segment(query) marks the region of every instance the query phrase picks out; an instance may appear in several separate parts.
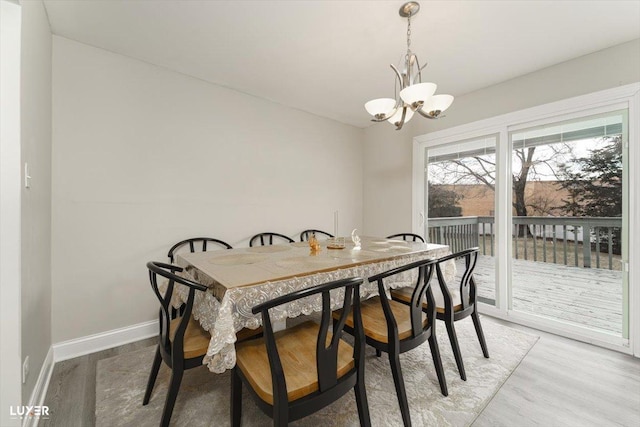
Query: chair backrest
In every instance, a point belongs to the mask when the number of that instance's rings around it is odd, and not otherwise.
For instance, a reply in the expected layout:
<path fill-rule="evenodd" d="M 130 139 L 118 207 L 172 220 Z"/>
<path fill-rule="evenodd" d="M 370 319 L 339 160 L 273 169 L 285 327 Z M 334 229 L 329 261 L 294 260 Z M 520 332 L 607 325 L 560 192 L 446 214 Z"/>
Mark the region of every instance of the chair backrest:
<path fill-rule="evenodd" d="M 423 237 L 417 234 L 411 233 L 398 233 L 400 234 L 396 234 L 388 236 L 387 239 L 397 238 L 401 238 L 406 241 L 420 242 L 425 243 L 425 241 Z"/>
<path fill-rule="evenodd" d="M 273 245 L 274 237 L 277 239 L 283 240 L 288 243 L 293 243 L 294 240 L 285 235 L 277 233 L 271 232 L 260 233 L 255 235 L 251 238 L 249 242 L 249 246 L 252 247 L 258 244 L 258 241 L 261 246 L 269 245 Z"/>
<path fill-rule="evenodd" d="M 232 249 L 232 246 L 225 242 L 221 240 L 213 238 L 207 237 L 197 237 L 183 240 L 177 243 L 170 248 L 167 255 L 169 258 L 171 263 L 174 263 L 174 257 L 176 252 L 181 248 L 188 245 L 191 253 L 196 252 L 196 244 L 200 244 L 201 252 L 207 252 L 208 244 L 212 243 L 216 245 L 220 246 L 226 249 Z"/>
<path fill-rule="evenodd" d="M 187 327 L 191 314 L 196 291 L 206 291 L 207 287 L 203 285 L 184 278 L 177 275 L 174 273 L 183 271 L 182 267 L 163 263 L 150 261 L 146 265 L 149 271 L 149 275 L 151 286 L 160 303 L 159 317 L 160 333 L 160 341 L 165 350 L 174 353 L 181 355 L 183 354 L 184 333 Z M 170 323 L 175 316 L 175 311 L 172 311 L 171 303 L 175 282 L 190 288 L 187 300 L 181 312 L 182 318 L 173 338 L 173 346 L 171 342 L 169 335 Z M 160 291 L 157 276 L 159 275 L 169 280 L 164 294 Z"/>
<path fill-rule="evenodd" d="M 312 229 L 308 229 L 301 232 L 300 236 L 300 240 L 301 242 L 308 241 L 310 236 L 315 233 L 317 238 L 318 236 L 319 235 L 323 235 L 329 238 L 335 237 L 331 234 L 327 232 L 320 230 Z"/>
<path fill-rule="evenodd" d="M 436 309 L 435 302 L 432 291 L 430 287 L 430 282 L 437 260 L 433 259 L 426 259 L 395 268 L 379 274 L 369 277 L 369 283 L 377 282 L 381 302 L 383 310 L 388 327 L 388 338 L 390 343 L 398 337 L 397 323 L 394 316 L 388 299 L 384 297 L 386 294 L 386 289 L 384 285 L 385 280 L 406 272 L 413 270 L 417 270 L 418 275 L 409 306 L 412 330 L 412 334 L 411 338 L 417 338 L 429 329 L 433 323 Z M 425 295 L 427 300 L 427 317 L 428 323 L 427 328 L 423 327 L 422 319 L 423 305 L 422 305 Z"/>
<path fill-rule="evenodd" d="M 261 313 L 266 347 L 271 370 L 272 382 L 274 386 L 274 402 L 287 402 L 287 388 L 268 309 L 284 304 L 321 293 L 322 301 L 322 314 L 316 346 L 316 358 L 319 389 L 320 393 L 325 393 L 337 384 L 338 347 L 345 323 L 349 314 L 353 310 L 355 345 L 353 346 L 355 367 L 356 372 L 364 368 L 364 350 L 365 342 L 360 309 L 360 286 L 364 280 L 360 278 L 350 278 L 335 281 L 291 293 L 266 302 L 253 307 L 252 312 L 256 314 Z M 344 300 L 340 320 L 332 323 L 332 312 L 330 290 L 336 292 L 340 289 L 344 289 Z M 330 326 L 333 334 L 327 346 L 327 339 Z"/>
<path fill-rule="evenodd" d="M 462 275 L 459 288 L 461 301 L 463 310 L 475 304 L 476 300 L 476 288 L 473 276 L 473 272 L 477 263 L 479 247 L 475 247 L 442 257 L 437 260 L 436 269 L 437 276 L 441 289 L 446 289 L 447 285 L 441 268 L 441 264 L 447 261 L 463 258 L 465 259 L 465 270 Z M 453 306 L 449 292 L 442 291 L 446 308 Z"/>

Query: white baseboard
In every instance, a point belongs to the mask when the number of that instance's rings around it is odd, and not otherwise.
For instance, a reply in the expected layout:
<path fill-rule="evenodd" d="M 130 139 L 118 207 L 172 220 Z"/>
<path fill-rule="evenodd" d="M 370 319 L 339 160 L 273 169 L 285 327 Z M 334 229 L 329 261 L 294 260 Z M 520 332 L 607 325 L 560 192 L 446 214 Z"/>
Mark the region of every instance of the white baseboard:
<path fill-rule="evenodd" d="M 53 347 L 50 347 L 44 361 L 37 380 L 29 400 L 28 406 L 42 406 L 44 402 L 53 370 L 54 364 Z M 37 427 L 40 417 L 24 417 L 22 425 L 24 427 Z"/>
<path fill-rule="evenodd" d="M 55 344 L 50 347 L 43 364 L 29 401 L 28 406 L 43 406 L 55 363 L 61 361 L 115 347 L 157 335 L 158 331 L 158 321 L 149 321 L 130 326 L 59 343 Z M 22 423 L 22 427 L 37 427 L 40 417 L 25 417 Z"/>
<path fill-rule="evenodd" d="M 154 336 L 158 334 L 158 321 L 154 320 L 133 325 L 105 332 L 58 343 L 53 345 L 53 358 L 55 362 L 61 361 L 115 347 Z"/>

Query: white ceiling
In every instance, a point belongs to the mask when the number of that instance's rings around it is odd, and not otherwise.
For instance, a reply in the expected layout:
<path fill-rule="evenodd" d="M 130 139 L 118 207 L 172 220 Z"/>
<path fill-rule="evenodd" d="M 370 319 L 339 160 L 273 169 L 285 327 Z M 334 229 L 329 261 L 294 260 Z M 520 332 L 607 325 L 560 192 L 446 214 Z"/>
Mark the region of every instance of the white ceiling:
<path fill-rule="evenodd" d="M 398 9 L 405 1 L 284 1 L 98 0 L 86 1 L 44 0 L 54 34 L 125 55 L 298 109 L 360 127 L 371 125 L 363 104 L 371 98 L 393 97 L 394 75 L 388 64 L 399 62 L 406 49 L 406 20 L 398 16 Z M 449 93 L 457 96 L 555 64 L 640 37 L 640 1 L 422 1 L 420 13 L 412 20 L 412 48 L 422 62 L 429 61 L 423 80 L 438 83 L 438 93 Z"/>

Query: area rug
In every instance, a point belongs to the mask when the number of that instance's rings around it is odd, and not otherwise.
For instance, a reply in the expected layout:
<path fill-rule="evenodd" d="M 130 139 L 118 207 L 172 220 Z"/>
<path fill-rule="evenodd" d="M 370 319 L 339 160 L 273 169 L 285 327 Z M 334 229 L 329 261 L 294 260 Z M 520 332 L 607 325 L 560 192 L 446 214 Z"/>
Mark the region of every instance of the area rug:
<path fill-rule="evenodd" d="M 471 318 L 455 323 L 467 375 L 467 382 L 460 379 L 444 324 L 437 322 L 437 335 L 449 391 L 448 398 L 441 394 L 427 343 L 400 356 L 413 426 L 467 426 L 472 423 L 538 340 L 536 336 L 501 325 L 485 318 L 483 327 L 491 358 L 483 358 Z M 99 361 L 97 365 L 96 396 L 96 423 L 97 427 L 132 426 L 158 426 L 170 378 L 170 369 L 162 365 L 149 405 L 141 406 L 155 347 L 149 347 Z M 212 374 L 204 366 L 185 372 L 172 417 L 172 426 L 230 426 L 230 374 Z M 366 356 L 366 389 L 373 426 L 402 426 L 402 421 L 387 356 L 376 357 L 373 349 L 368 346 Z M 350 393 L 321 411 L 290 424 L 294 426 L 359 426 L 354 394 Z M 272 426 L 272 422 L 255 404 L 244 387 L 242 426 Z"/>

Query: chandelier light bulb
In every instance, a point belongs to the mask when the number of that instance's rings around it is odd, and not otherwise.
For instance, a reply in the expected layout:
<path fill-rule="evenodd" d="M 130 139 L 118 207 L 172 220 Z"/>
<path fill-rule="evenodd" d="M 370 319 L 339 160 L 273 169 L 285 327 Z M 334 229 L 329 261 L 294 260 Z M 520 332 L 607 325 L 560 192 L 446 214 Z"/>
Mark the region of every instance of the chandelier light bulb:
<path fill-rule="evenodd" d="M 403 108 L 398 108 L 397 110 L 387 121 L 392 124 L 398 127 L 397 123 L 401 121 L 402 116 Z M 405 116 L 404 123 L 407 123 L 412 117 L 414 113 L 414 112 L 411 108 L 407 107 Z"/>
<path fill-rule="evenodd" d="M 404 89 L 400 91 L 400 96 L 404 102 L 412 106 L 413 109 L 419 108 L 419 107 L 427 102 L 433 95 L 437 89 L 437 85 L 433 83 L 428 82 L 426 83 L 420 83 L 409 86 Z"/>
<path fill-rule="evenodd" d="M 387 119 L 394 109 L 396 105 L 396 100 L 389 98 L 380 98 L 369 101 L 365 104 L 365 108 L 367 112 L 378 119 Z"/>
<path fill-rule="evenodd" d="M 454 99 L 453 95 L 444 94 L 436 95 L 432 97 L 426 102 L 422 108 L 423 113 L 424 112 L 429 116 L 435 118 L 439 116 L 443 112 L 450 107 Z"/>

